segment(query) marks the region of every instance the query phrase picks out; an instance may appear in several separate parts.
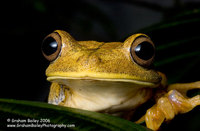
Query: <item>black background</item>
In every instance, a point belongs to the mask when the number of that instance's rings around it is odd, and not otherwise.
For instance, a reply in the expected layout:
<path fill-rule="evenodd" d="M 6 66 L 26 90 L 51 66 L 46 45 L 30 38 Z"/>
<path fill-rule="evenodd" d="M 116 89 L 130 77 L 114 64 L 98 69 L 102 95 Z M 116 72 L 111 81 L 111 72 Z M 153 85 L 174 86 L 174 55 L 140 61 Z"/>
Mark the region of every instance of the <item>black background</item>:
<path fill-rule="evenodd" d="M 41 45 L 44 37 L 57 29 L 61 29 L 68 32 L 77 40 L 117 41 L 123 41 L 129 36 L 143 28 L 162 21 L 170 17 L 174 10 L 178 10 L 177 5 L 187 5 L 187 1 L 180 1 L 176 2 L 172 1 L 164 1 L 160 2 L 153 0 L 146 0 L 148 8 L 141 2 L 134 2 L 127 0 L 124 1 L 120 0 L 116 2 L 112 0 L 105 1 L 95 0 L 76 1 L 52 0 L 20 0 L 18 1 L 8 1 L 4 3 L 1 3 L 1 29 L 0 33 L 1 39 L 1 77 L 2 81 L 0 95 L 1 98 L 7 98 L 40 101 L 46 101 L 48 96 L 49 86 L 51 84 L 46 81 L 45 70 L 48 66 L 49 62 L 43 58 L 41 51 Z M 199 126 L 191 121 L 199 121 L 199 108 L 195 108 L 194 112 L 179 116 L 175 122 L 171 122 L 170 126 L 164 125 L 163 127 L 170 130 L 183 128 L 183 130 L 189 129 L 194 130 L 200 129 Z M 195 66 L 197 69 L 190 73 L 195 74 L 191 77 L 185 75 L 184 79 L 180 79 L 180 82 L 186 81 L 199 80 L 198 73 L 200 69 Z M 160 42 L 161 41 L 167 41 L 168 35 L 167 33 L 163 32 L 161 38 L 157 41 L 154 34 L 149 34 L 153 40 Z M 164 66 L 157 69 L 160 69 L 166 73 L 171 69 L 166 67 Z M 199 6 L 199 2 L 190 4 L 191 6 Z M 199 32 L 199 27 L 195 27 L 193 31 Z M 183 123 L 187 123 L 187 127 L 185 127 Z M 164 7 L 160 9 L 157 5 Z M 186 28 L 185 31 L 190 30 Z M 183 65 L 176 65 L 177 67 Z M 166 54 L 162 56 L 168 56 Z M 175 128 L 177 126 L 180 128 Z"/>

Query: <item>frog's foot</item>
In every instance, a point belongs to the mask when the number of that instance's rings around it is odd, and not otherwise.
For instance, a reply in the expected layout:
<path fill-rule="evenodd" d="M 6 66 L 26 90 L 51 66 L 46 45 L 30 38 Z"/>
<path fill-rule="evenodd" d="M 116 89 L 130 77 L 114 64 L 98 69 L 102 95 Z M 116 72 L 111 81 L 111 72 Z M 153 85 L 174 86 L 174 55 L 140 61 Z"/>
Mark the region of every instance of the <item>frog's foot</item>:
<path fill-rule="evenodd" d="M 168 91 L 172 90 L 176 90 L 182 94 L 183 96 L 187 96 L 187 92 L 190 90 L 195 89 L 200 89 L 200 81 L 195 81 L 197 82 L 185 83 L 178 83 L 169 85 L 167 89 Z"/>
<path fill-rule="evenodd" d="M 158 130 L 162 123 L 165 121 L 173 119 L 176 114 L 190 112 L 188 111 L 192 110 L 195 106 L 200 105 L 200 95 L 194 96 L 196 97 L 188 98 L 185 97 L 177 91 L 175 90 L 171 90 L 165 95 L 159 98 L 157 102 L 154 106 L 147 110 L 146 114 L 145 115 L 145 120 L 147 127 L 154 130 Z"/>
<path fill-rule="evenodd" d="M 64 85 L 60 85 L 56 83 L 52 83 L 51 88 L 50 86 L 50 91 L 48 99 L 48 103 L 51 104 L 58 105 L 62 105 L 66 98 L 66 92 L 64 87 L 62 86 Z"/>

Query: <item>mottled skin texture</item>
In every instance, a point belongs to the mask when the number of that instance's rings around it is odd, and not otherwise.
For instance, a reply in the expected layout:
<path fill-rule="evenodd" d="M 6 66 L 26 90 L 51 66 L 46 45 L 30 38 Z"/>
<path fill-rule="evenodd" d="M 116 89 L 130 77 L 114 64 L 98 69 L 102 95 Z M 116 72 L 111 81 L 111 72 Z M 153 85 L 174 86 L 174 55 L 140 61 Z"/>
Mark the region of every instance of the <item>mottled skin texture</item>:
<path fill-rule="evenodd" d="M 70 73 L 75 73 L 73 74 L 82 77 L 86 77 L 88 74 L 93 75 L 103 75 L 102 77 L 118 78 L 127 79 L 132 79 L 141 81 L 152 82 L 158 83 L 160 80 L 160 76 L 154 71 L 145 69 L 133 62 L 132 58 L 130 57 L 130 53 L 129 49 L 135 37 L 136 37 L 142 34 L 137 34 L 130 37 L 123 43 L 119 42 L 112 42 L 108 43 L 92 41 L 75 41 L 68 33 L 61 31 L 57 31 L 63 39 L 62 40 L 63 45 L 61 53 L 61 57 L 59 57 L 56 61 L 51 64 L 46 71 L 47 76 L 56 75 L 61 75 L 65 76 L 68 75 L 71 77 Z M 97 76 L 100 77 L 102 76 Z"/>
<path fill-rule="evenodd" d="M 123 42 L 107 42 L 109 43 L 92 41 L 75 41 L 66 31 L 56 30 L 60 37 L 62 45 L 60 53 L 56 60 L 52 61 L 46 71 L 47 79 L 52 82 L 48 102 L 53 104 L 101 112 L 119 116 L 126 116 L 126 118 L 130 118 L 129 112 L 133 112 L 136 108 L 151 98 L 155 98 L 156 104 L 151 108 L 147 110 L 146 114 L 137 121 L 138 123 L 145 120 L 147 127 L 156 130 L 160 127 L 163 121 L 173 119 L 176 114 L 180 113 L 184 113 L 192 110 L 195 106 L 200 105 L 200 96 L 198 95 L 192 98 L 187 98 L 186 92 L 191 89 L 200 88 L 200 82 L 188 83 L 183 84 L 167 85 L 167 81 L 165 75 L 152 69 L 143 67 L 137 64 L 131 56 L 130 53 L 130 49 L 134 40 L 138 38 L 138 36 L 145 36 L 149 39 L 145 34 L 136 34 L 129 37 Z M 158 89 L 157 91 L 153 91 L 153 89 Z"/>

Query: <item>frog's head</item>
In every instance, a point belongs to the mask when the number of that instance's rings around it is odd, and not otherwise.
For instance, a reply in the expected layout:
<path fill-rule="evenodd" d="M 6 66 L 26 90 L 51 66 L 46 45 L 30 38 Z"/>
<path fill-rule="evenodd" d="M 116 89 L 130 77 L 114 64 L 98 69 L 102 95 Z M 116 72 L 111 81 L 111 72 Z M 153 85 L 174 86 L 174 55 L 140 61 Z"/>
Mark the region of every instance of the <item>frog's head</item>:
<path fill-rule="evenodd" d="M 45 38 L 42 47 L 43 54 L 47 60 L 51 62 L 46 71 L 47 79 L 53 83 L 51 86 L 48 102 L 53 104 L 57 104 L 66 106 L 94 111 L 99 111 L 113 113 L 120 112 L 126 110 L 132 110 L 150 98 L 152 87 L 156 87 L 160 84 L 161 77 L 157 72 L 151 69 L 154 57 L 155 49 L 153 42 L 151 41 L 149 37 L 143 34 L 135 34 L 126 39 L 123 43 L 119 42 L 107 42 L 109 43 L 92 41 L 75 41 L 66 31 L 57 30 Z"/>
<path fill-rule="evenodd" d="M 86 41 L 77 41 L 72 38 L 66 31 L 57 30 L 45 38 L 42 47 L 42 51 L 45 58 L 51 62 L 49 66 L 46 71 L 47 78 L 49 81 L 53 81 L 75 79 L 99 80 L 106 81 L 116 81 L 133 83 L 138 85 L 153 86 L 160 82 L 161 78 L 157 72 L 151 69 L 155 54 L 155 47 L 153 43 L 147 35 L 143 34 L 135 34 L 126 39 L 123 43 L 119 42 L 112 42 L 104 43 L 106 42 Z"/>

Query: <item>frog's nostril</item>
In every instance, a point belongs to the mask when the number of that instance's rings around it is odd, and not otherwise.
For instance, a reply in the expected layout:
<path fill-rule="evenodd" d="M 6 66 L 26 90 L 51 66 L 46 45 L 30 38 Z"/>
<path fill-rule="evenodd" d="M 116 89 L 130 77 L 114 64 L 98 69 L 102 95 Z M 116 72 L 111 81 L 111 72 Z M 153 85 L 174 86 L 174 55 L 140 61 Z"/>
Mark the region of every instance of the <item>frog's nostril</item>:
<path fill-rule="evenodd" d="M 100 64 L 102 61 L 102 59 L 96 55 L 92 55 L 89 59 L 89 63 L 92 64 Z"/>
<path fill-rule="evenodd" d="M 102 63 L 102 59 L 96 55 L 94 54 L 88 54 L 90 55 L 86 54 L 84 54 L 82 55 L 77 58 L 76 58 L 75 62 L 76 60 L 77 65 L 80 65 L 77 67 L 84 69 L 90 69 L 96 67 L 101 63 Z"/>

